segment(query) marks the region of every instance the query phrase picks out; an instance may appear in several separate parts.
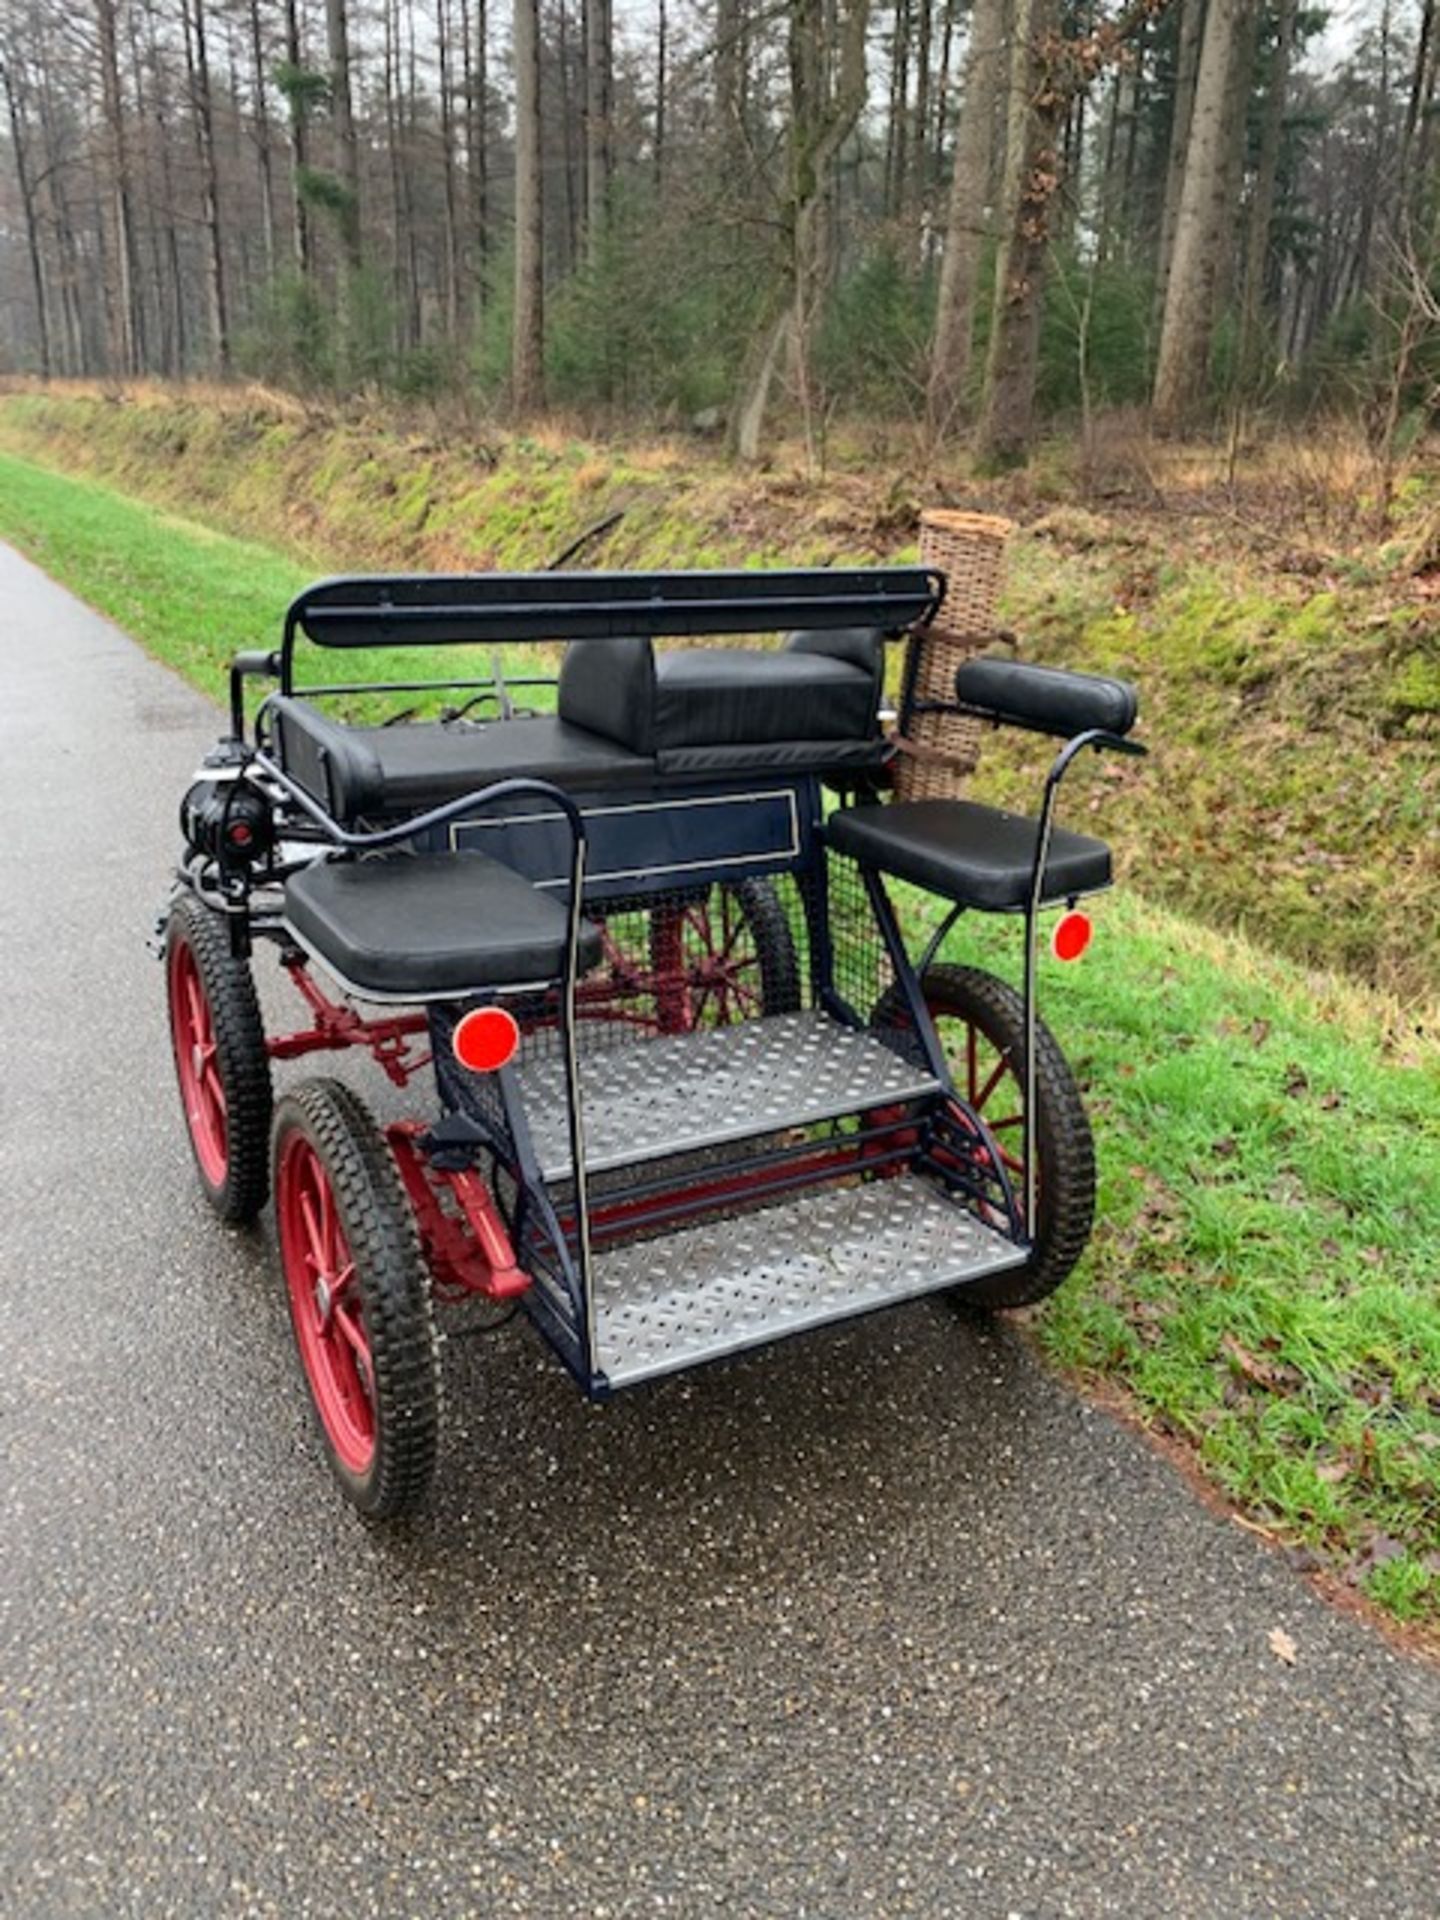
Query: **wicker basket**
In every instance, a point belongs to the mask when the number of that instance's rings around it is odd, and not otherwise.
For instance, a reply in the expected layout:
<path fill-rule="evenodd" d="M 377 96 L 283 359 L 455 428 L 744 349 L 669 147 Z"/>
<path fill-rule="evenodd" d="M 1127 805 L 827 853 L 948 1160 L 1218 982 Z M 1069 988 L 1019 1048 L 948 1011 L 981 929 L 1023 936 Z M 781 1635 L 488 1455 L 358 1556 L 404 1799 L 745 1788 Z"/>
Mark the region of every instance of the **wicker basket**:
<path fill-rule="evenodd" d="M 934 624 L 910 640 L 911 655 L 906 664 L 907 698 L 916 702 L 954 702 L 956 668 L 996 637 L 996 613 L 1006 545 L 1013 523 L 999 516 L 939 508 L 921 513 L 920 562 L 944 572 L 948 583 L 944 604 Z M 956 797 L 979 759 L 980 722 L 955 712 L 903 713 L 893 776 L 897 798 L 910 800 Z"/>

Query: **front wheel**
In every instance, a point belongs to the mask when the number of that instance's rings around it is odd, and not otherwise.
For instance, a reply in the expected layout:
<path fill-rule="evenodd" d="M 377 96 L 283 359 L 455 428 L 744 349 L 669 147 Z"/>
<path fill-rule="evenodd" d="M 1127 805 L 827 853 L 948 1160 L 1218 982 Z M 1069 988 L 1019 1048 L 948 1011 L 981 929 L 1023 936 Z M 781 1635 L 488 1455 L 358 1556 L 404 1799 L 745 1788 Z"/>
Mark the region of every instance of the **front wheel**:
<path fill-rule="evenodd" d="M 429 1289 L 412 1215 L 387 1146 L 360 1101 L 338 1081 L 319 1079 L 302 1082 L 277 1107 L 273 1131 L 272 1168 L 280 1256 L 299 1355 L 332 1468 L 350 1502 L 370 1520 L 394 1519 L 421 1505 L 432 1478 L 437 1454 L 440 1396 L 439 1371 Z"/>
<path fill-rule="evenodd" d="M 987 1308 L 1011 1308 L 1036 1303 L 1054 1292 L 1070 1274 L 1088 1243 L 1095 1211 L 1095 1157 L 1090 1127 L 1074 1076 L 1048 1027 L 1036 1020 L 1037 1147 L 1037 1210 L 1032 1255 L 1024 1266 L 958 1287 L 955 1301 Z M 999 1149 L 1023 1212 L 1025 1035 L 1023 998 L 1008 984 L 979 969 L 942 964 L 930 967 L 921 982 L 926 1004 L 947 1057 L 958 1094 L 986 1123 Z"/>

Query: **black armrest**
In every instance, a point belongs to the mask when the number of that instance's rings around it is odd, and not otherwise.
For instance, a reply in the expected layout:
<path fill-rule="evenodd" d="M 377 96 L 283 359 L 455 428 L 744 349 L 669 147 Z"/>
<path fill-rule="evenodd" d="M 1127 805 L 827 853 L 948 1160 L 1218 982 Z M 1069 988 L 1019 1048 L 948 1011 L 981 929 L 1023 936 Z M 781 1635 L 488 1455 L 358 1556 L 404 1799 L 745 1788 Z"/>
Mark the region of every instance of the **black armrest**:
<path fill-rule="evenodd" d="M 1124 737 L 1135 723 L 1139 699 L 1135 687 L 1117 679 L 1036 666 L 993 657 L 980 657 L 964 663 L 956 673 L 956 696 L 962 707 L 996 721 L 1066 738 L 1094 729 Z"/>

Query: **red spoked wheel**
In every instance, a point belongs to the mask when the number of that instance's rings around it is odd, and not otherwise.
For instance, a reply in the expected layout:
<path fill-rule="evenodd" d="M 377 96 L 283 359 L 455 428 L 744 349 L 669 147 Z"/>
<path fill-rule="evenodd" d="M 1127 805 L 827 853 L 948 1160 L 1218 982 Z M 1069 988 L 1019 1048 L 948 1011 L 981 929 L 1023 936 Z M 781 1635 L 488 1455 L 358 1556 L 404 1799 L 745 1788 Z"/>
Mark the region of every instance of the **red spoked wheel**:
<path fill-rule="evenodd" d="M 799 967 L 793 933 L 778 893 L 770 881 L 754 879 L 719 886 L 655 907 L 651 918 L 650 951 L 656 1000 L 661 1028 L 673 1032 L 730 1024 L 755 1016 L 797 1011 L 801 1004 Z"/>
<path fill-rule="evenodd" d="M 259 1008 L 248 963 L 231 955 L 227 930 L 217 916 L 192 896 L 181 896 L 172 907 L 166 931 L 167 998 L 177 1080 L 196 1166 L 205 1195 L 222 1219 L 232 1223 L 251 1222 L 263 1207 L 267 1190 L 267 1145 L 272 1099 L 270 1069 Z"/>
<path fill-rule="evenodd" d="M 993 1309 L 1033 1304 L 1056 1290 L 1070 1274 L 1088 1242 L 1095 1210 L 1095 1159 L 1091 1130 L 1074 1076 L 1048 1027 L 1036 1021 L 1037 1110 L 1037 1212 L 1031 1257 L 1024 1266 L 956 1288 L 955 1301 Z M 979 969 L 942 964 L 930 967 L 921 982 L 926 1004 L 949 1063 L 957 1094 L 985 1123 L 997 1146 L 1023 1213 L 1025 1035 L 1023 999 L 1010 985 Z M 876 1023 L 898 1024 L 902 1012 L 893 989 L 876 1009 Z"/>
<path fill-rule="evenodd" d="M 389 1150 L 357 1097 L 335 1080 L 305 1081 L 279 1104 L 273 1130 L 273 1174 L 280 1257 L 299 1355 L 333 1471 L 351 1502 L 369 1519 L 394 1519 L 420 1505 L 432 1479 L 438 1443 L 439 1376 L 429 1290 L 414 1224 Z"/>

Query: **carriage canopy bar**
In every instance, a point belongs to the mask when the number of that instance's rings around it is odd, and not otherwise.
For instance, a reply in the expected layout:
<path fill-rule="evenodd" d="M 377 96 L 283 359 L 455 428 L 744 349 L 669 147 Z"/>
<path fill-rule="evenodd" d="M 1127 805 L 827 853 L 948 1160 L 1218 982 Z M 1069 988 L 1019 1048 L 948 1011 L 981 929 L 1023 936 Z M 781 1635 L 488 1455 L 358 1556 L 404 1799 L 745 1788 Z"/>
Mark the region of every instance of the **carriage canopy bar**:
<path fill-rule="evenodd" d="M 649 573 L 557 572 L 522 574 L 339 577 L 312 585 L 290 605 L 285 624 L 281 675 L 287 688 L 297 631 L 323 646 L 342 647 L 752 633 L 797 628 L 812 630 L 867 626 L 896 632 L 931 619 L 944 594 L 944 576 L 922 567 L 882 567 L 856 570 L 700 571 Z"/>

